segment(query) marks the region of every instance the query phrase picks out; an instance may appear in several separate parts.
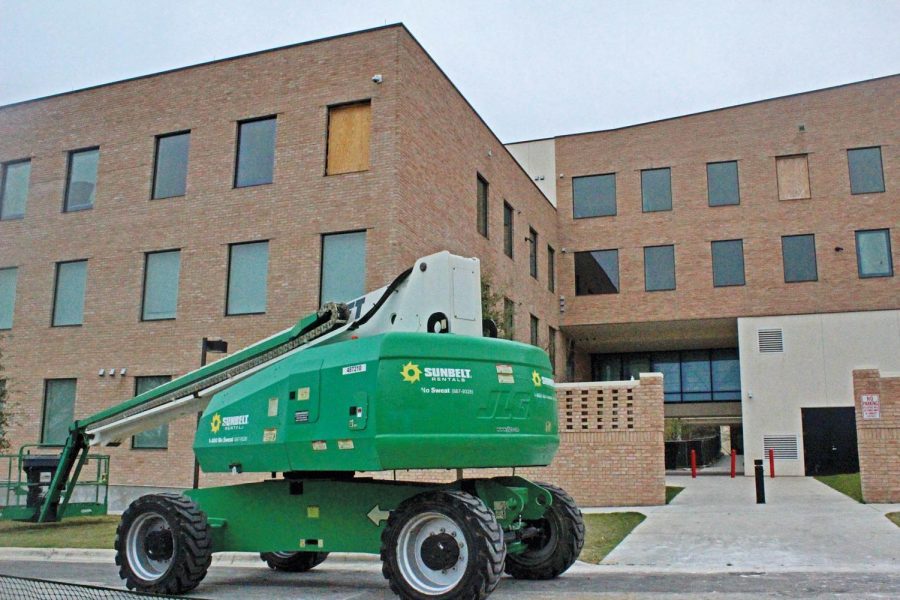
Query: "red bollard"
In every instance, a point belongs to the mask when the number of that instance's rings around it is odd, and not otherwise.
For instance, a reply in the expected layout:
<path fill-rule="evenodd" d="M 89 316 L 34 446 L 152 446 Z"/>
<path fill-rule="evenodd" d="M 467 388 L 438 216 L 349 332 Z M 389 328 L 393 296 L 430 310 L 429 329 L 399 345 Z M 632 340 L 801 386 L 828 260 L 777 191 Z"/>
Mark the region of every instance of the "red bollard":
<path fill-rule="evenodd" d="M 770 448 L 769 453 L 770 478 L 775 478 L 775 470 L 774 453 L 774 449 Z"/>
<path fill-rule="evenodd" d="M 693 448 L 690 453 L 691 467 L 691 474 L 692 478 L 696 478 L 697 474 L 696 456 L 696 452 Z"/>
<path fill-rule="evenodd" d="M 731 478 L 735 478 L 736 474 L 736 450 L 732 447 L 731 454 L 731 469 L 730 474 Z"/>

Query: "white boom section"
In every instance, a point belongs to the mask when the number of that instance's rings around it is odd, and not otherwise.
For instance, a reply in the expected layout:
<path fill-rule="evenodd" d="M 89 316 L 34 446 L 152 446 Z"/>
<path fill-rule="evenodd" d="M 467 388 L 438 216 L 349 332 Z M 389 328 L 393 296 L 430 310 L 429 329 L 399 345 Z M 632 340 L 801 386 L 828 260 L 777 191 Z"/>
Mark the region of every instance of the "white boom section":
<path fill-rule="evenodd" d="M 352 336 L 367 337 L 389 332 L 422 332 L 445 333 L 480 337 L 482 333 L 482 317 L 480 287 L 480 263 L 478 259 L 460 257 L 445 251 L 417 259 L 409 275 L 391 291 L 386 286 L 347 303 L 350 310 L 350 317 L 347 323 L 297 348 L 200 391 L 119 419 L 113 419 L 86 431 L 92 445 L 116 445 L 131 436 L 184 416 L 204 411 L 214 394 L 231 386 L 239 381 L 292 355 L 318 345 L 332 343 L 348 339 Z"/>

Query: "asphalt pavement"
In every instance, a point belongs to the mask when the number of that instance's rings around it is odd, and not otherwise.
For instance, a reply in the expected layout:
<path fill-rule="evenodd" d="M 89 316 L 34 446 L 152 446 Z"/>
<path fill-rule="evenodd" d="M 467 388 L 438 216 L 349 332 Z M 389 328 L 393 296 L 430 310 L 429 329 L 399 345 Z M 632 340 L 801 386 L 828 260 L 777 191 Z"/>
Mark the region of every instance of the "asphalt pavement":
<path fill-rule="evenodd" d="M 569 572 L 556 580 L 530 582 L 504 578 L 490 600 L 507 600 L 515 598 L 558 600 L 619 599 L 637 600 L 654 599 L 678 600 L 692 598 L 720 599 L 726 594 L 730 600 L 801 598 L 809 599 L 842 598 L 892 599 L 900 597 L 900 573 L 866 573 L 785 572 L 777 573 L 746 572 L 722 573 L 661 573 L 625 572 L 579 563 Z M 328 561 L 309 573 L 298 574 L 274 572 L 261 563 L 259 567 L 213 565 L 203 583 L 189 596 L 193 598 L 262 600 L 297 599 L 320 600 L 386 600 L 394 598 L 380 572 L 380 564 L 373 561 Z M 4 561 L 0 562 L 0 574 L 39 578 L 124 589 L 113 563 L 89 562 Z"/>

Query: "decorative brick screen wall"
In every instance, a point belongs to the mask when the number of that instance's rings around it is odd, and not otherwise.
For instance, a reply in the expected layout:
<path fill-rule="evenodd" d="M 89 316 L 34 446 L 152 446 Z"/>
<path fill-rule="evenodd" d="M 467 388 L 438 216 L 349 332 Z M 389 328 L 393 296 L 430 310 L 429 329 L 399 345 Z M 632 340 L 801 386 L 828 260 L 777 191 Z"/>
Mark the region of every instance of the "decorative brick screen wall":
<path fill-rule="evenodd" d="M 868 503 L 900 503 L 900 375 L 883 377 L 877 369 L 853 370 L 853 382 L 858 445 L 863 499 Z"/>
<path fill-rule="evenodd" d="M 516 474 L 537 481 L 553 483 L 566 489 L 581 506 L 632 506 L 665 504 L 665 492 L 663 378 L 660 374 L 642 374 L 639 381 L 591 383 L 557 384 L 560 440 L 560 449 L 549 467 L 516 469 Z M 456 473 L 447 471 L 397 471 L 397 480 L 452 481 Z M 465 477 L 487 477 L 510 474 L 511 469 L 465 469 Z M 391 478 L 394 474 L 388 471 L 377 476 Z"/>

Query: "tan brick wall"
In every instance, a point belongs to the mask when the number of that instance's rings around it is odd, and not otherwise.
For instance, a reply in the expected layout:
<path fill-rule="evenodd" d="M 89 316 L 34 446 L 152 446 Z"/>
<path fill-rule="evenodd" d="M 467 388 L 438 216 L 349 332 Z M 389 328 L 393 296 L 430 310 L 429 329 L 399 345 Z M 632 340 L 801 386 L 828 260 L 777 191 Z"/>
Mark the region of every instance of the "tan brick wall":
<path fill-rule="evenodd" d="M 660 374 L 642 374 L 639 381 L 558 385 L 557 390 L 561 447 L 550 466 L 541 468 L 517 468 L 515 474 L 537 481 L 552 483 L 566 489 L 581 506 L 629 506 L 660 505 L 665 503 L 665 480 L 663 396 L 663 380 Z M 448 482 L 457 478 L 453 471 L 409 471 L 378 473 L 377 477 L 403 480 Z M 512 469 L 465 469 L 464 477 L 488 477 L 513 473 Z"/>
<path fill-rule="evenodd" d="M 568 299 L 562 327 L 596 323 L 624 323 L 888 309 L 900 308 L 897 277 L 860 279 L 858 275 L 854 230 L 890 228 L 895 272 L 900 257 L 900 75 L 872 81 L 630 127 L 556 138 L 557 184 L 560 243 L 570 251 L 560 258 L 560 291 Z M 575 297 L 574 251 L 619 248 L 620 294 Z M 616 173 L 618 215 L 574 220 L 572 210 L 572 178 L 579 175 Z M 818 282 L 783 283 L 781 236 L 808 233 L 816 234 Z M 881 146 L 886 192 L 851 195 L 846 149 L 867 146 Z M 743 238 L 746 286 L 713 288 L 710 241 Z M 812 199 L 779 201 L 774 157 L 808 152 Z M 643 246 L 675 244 L 676 291 L 644 292 Z M 739 168 L 740 206 L 708 207 L 706 162 L 737 160 Z M 641 169 L 671 167 L 673 211 L 642 213 Z"/>
<path fill-rule="evenodd" d="M 0 222 L 0 267 L 19 266 L 14 327 L 3 344 L 18 410 L 11 433 L 14 446 L 39 440 L 45 378 L 77 378 L 76 419 L 132 397 L 136 375 L 179 375 L 198 367 L 201 337 L 221 337 L 233 351 L 290 325 L 317 308 L 322 233 L 367 229 L 367 290 L 385 285 L 422 254 L 445 249 L 482 258 L 489 273 L 502 258 L 498 200 L 492 202 L 492 237 L 489 244 L 478 244 L 474 215 L 476 169 L 485 169 L 495 191 L 506 190 L 540 227 L 544 242 L 555 238 L 554 210 L 402 26 L 395 26 L 189 68 L 0 108 L 0 162 L 31 157 L 31 181 L 25 219 Z M 190 417 L 171 423 L 168 451 L 109 448 L 112 484 L 191 485 L 194 420 Z M 369 171 L 325 177 L 327 106 L 371 98 L 372 124 Z M 224 316 L 228 243 L 269 239 L 268 307 L 265 315 Z M 274 183 L 239 189 L 232 188 L 237 120 L 277 114 Z M 177 320 L 140 322 L 144 252 L 181 248 L 181 271 Z M 186 195 L 178 198 L 150 201 L 155 135 L 191 129 Z M 89 259 L 83 326 L 50 328 L 55 262 Z M 94 209 L 62 214 L 67 151 L 94 145 L 101 147 Z M 515 265 L 501 273 L 509 294 L 525 304 L 540 301 L 536 313 L 548 324 L 552 296 L 529 277 L 523 241 Z M 98 377 L 99 368 L 128 368 L 126 377 Z M 241 478 L 204 474 L 202 483 L 233 482 Z M 415 160 L 413 145 L 434 154 Z M 519 339 L 527 339 L 527 313 L 521 322 Z M 492 147 L 495 167 L 481 166 Z M 383 74 L 382 85 L 371 82 L 375 73 Z"/>
<path fill-rule="evenodd" d="M 853 382 L 858 446 L 863 499 L 868 503 L 900 503 L 900 376 L 882 376 L 877 369 L 853 370 Z M 861 395 L 878 395 L 880 400 L 880 419 L 863 419 Z"/>

